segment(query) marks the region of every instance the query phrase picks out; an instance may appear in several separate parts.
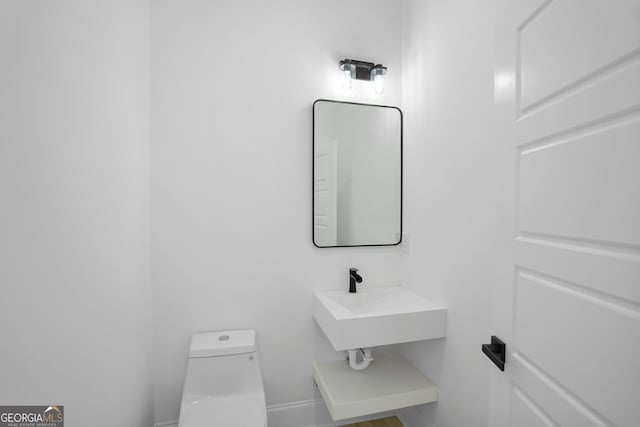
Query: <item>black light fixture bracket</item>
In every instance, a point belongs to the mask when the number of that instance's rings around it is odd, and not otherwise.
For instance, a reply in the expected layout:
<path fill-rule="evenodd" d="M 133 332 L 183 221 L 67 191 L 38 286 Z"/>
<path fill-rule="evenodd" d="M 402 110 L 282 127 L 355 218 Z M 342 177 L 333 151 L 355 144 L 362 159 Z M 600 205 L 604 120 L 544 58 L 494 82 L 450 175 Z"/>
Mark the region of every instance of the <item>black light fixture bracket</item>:
<path fill-rule="evenodd" d="M 360 80 L 364 80 L 368 81 L 371 80 L 371 71 L 374 69 L 379 69 L 384 70 L 383 73 L 386 73 L 387 67 L 380 64 L 358 60 L 349 59 L 345 59 L 340 61 L 340 65 L 349 64 L 355 66 L 355 79 Z"/>

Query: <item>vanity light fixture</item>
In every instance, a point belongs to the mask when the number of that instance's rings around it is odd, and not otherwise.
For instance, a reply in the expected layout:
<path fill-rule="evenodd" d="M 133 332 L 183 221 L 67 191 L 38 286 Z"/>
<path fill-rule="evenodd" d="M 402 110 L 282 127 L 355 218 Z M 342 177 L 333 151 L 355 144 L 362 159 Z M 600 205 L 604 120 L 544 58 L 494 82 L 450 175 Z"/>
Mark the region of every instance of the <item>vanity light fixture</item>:
<path fill-rule="evenodd" d="M 387 67 L 382 65 L 364 61 L 348 59 L 340 60 L 339 70 L 340 69 L 342 73 L 342 88 L 347 91 L 351 90 L 352 84 L 352 79 L 373 81 L 375 93 L 380 94 L 384 92 L 384 76 L 387 72 Z"/>

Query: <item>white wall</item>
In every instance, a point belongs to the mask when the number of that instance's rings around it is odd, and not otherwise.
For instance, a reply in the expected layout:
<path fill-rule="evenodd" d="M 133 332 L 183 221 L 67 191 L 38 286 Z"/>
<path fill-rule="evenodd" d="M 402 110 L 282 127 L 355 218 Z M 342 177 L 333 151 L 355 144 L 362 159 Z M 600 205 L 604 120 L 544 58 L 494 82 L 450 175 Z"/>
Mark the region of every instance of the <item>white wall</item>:
<path fill-rule="evenodd" d="M 406 259 L 405 284 L 425 296 L 444 303 L 448 308 L 447 339 L 404 346 L 405 354 L 439 385 L 439 403 L 421 407 L 427 426 L 482 426 L 487 424 L 488 372 L 495 368 L 480 351 L 481 345 L 490 339 L 491 287 L 496 277 L 497 260 L 508 246 L 512 230 L 500 219 L 513 184 L 508 167 L 511 163 L 511 150 L 500 145 L 493 135 L 493 73 L 494 17 L 496 2 L 429 0 L 407 0 L 403 6 L 403 106 L 405 114 L 405 229 L 411 235 L 410 254 Z"/>
<path fill-rule="evenodd" d="M 189 335 L 198 330 L 246 327 L 257 328 L 269 404 L 312 398 L 310 366 L 313 359 L 334 356 L 310 317 L 311 289 L 346 286 L 346 268 L 359 266 L 369 285 L 395 284 L 403 272 L 406 285 L 449 306 L 448 339 L 406 346 L 405 353 L 441 386 L 441 402 L 422 408 L 429 423 L 463 425 L 486 419 L 487 365 L 478 348 L 489 336 L 489 294 L 496 254 L 506 245 L 505 232 L 496 221 L 507 182 L 500 166 L 506 152 L 494 143 L 491 132 L 493 7 L 472 2 L 408 1 L 403 4 L 403 49 L 400 40 L 400 9 L 394 1 L 317 4 L 297 1 L 213 3 L 157 0 L 153 12 L 153 263 L 155 322 L 154 359 L 157 420 L 176 419 Z M 7 350 L 0 365 L 1 383 L 15 385 L 0 390 L 1 401 L 20 403 L 56 402 L 67 405 L 69 424 L 84 424 L 107 400 L 130 425 L 150 424 L 147 360 L 150 312 L 148 304 L 148 141 L 149 5 L 143 1 L 88 6 L 81 2 L 4 2 L 0 4 L 0 109 L 2 217 L 2 271 L 1 333 Z M 405 156 L 405 228 L 411 235 L 411 255 L 402 259 L 398 248 L 316 249 L 311 245 L 310 160 L 311 102 L 320 97 L 398 105 L 400 98 L 400 63 L 404 64 Z M 385 96 L 376 98 L 358 81 L 352 94 L 339 93 L 335 61 L 348 56 L 379 61 L 390 66 Z"/>
<path fill-rule="evenodd" d="M 155 0 L 152 12 L 152 225 L 154 336 L 152 359 L 157 422 L 177 419 L 189 337 L 198 330 L 256 327 L 269 405 L 313 398 L 311 361 L 336 356 L 311 318 L 311 290 L 347 286 L 347 268 L 359 267 L 368 286 L 403 283 L 449 307 L 448 339 L 404 346 L 405 354 L 440 385 L 440 402 L 422 408 L 427 425 L 480 425 L 486 421 L 488 370 L 492 369 L 478 349 L 489 337 L 490 290 L 497 255 L 507 244 L 508 234 L 497 220 L 509 183 L 501 167 L 509 150 L 497 146 L 491 132 L 494 3 L 407 0 L 401 5 L 395 0 L 320 2 L 287 0 L 226 2 Z M 149 4 L 143 1 L 96 4 L 66 0 L 55 2 L 0 2 L 0 191 L 2 195 L 0 259 L 3 297 L 0 301 L 0 334 L 4 349 L 0 365 L 0 401 L 18 403 L 60 403 L 66 406 L 69 425 L 100 424 L 94 417 L 107 401 L 123 426 L 151 424 L 148 361 L 150 328 L 148 228 L 149 114 Z M 405 228 L 411 235 L 411 255 L 403 257 L 399 248 L 316 249 L 311 242 L 311 104 L 317 97 L 399 105 L 403 78 L 402 106 L 405 114 Z M 389 66 L 385 96 L 376 97 L 359 81 L 351 94 L 340 93 L 336 61 L 345 57 L 378 61 Z"/>
<path fill-rule="evenodd" d="M 4 404 L 65 404 L 67 426 L 111 426 L 115 422 L 102 414 L 116 415 L 118 426 L 149 426 L 153 420 L 148 363 L 151 323 L 149 268 L 149 5 L 147 1 L 123 1 L 93 2 L 62 0 L 53 2 L 19 1 L 0 1 L 0 285 L 3 293 L 0 302 L 0 401 Z"/>
<path fill-rule="evenodd" d="M 400 276 L 400 248 L 317 249 L 312 245 L 311 180 L 311 106 L 318 97 L 399 105 L 400 99 L 400 9 L 396 0 L 308 1 L 295 0 L 214 2 L 202 0 L 156 0 L 152 9 L 152 278 L 153 282 L 155 402 L 157 421 L 177 420 L 190 336 L 196 331 L 256 327 L 268 405 L 313 398 L 314 389 L 311 377 L 313 358 L 332 357 L 330 346 L 311 318 L 312 289 L 348 287 L 348 267 L 359 267 L 368 285 L 397 284 Z M 378 61 L 390 66 L 385 96 L 370 95 L 363 82 L 355 82 L 352 95 L 339 93 L 338 60 L 347 57 Z"/>

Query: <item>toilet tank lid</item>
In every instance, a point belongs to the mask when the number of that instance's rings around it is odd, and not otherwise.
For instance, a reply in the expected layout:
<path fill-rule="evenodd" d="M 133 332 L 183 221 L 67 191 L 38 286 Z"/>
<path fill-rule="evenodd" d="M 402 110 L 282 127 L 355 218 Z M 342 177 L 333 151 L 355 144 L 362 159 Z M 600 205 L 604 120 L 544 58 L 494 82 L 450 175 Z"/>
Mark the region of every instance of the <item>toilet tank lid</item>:
<path fill-rule="evenodd" d="M 195 358 L 211 357 L 256 352 L 255 337 L 255 330 L 250 329 L 244 330 L 216 331 L 212 332 L 198 333 L 193 335 L 191 341 L 189 357 Z"/>

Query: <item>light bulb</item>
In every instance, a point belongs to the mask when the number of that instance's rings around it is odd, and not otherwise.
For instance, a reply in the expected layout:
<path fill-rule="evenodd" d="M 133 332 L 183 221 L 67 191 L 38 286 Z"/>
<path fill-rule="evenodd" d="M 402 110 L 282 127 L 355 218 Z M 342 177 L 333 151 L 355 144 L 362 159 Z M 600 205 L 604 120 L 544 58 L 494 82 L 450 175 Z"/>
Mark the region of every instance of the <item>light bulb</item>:
<path fill-rule="evenodd" d="M 354 76 L 355 70 L 356 68 L 354 64 L 344 62 L 340 64 L 341 76 L 341 86 L 344 91 L 350 91 L 352 88 L 352 80 Z"/>
<path fill-rule="evenodd" d="M 342 71 L 343 75 L 342 76 L 342 89 L 346 91 L 350 91 L 352 88 L 352 81 L 351 70 L 347 69 L 346 69 Z"/>
<path fill-rule="evenodd" d="M 371 71 L 371 80 L 373 83 L 374 92 L 379 95 L 384 94 L 384 74 L 386 74 L 386 68 L 380 65 L 376 65 Z"/>
<path fill-rule="evenodd" d="M 374 77 L 374 89 L 375 93 L 380 95 L 384 93 L 384 80 L 383 75 L 379 74 Z"/>

